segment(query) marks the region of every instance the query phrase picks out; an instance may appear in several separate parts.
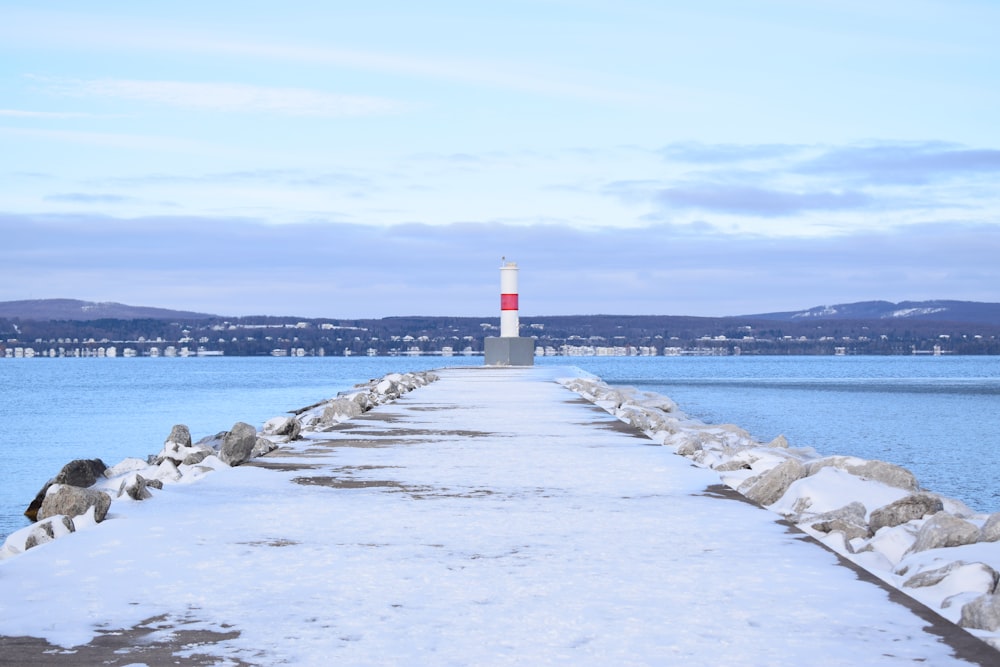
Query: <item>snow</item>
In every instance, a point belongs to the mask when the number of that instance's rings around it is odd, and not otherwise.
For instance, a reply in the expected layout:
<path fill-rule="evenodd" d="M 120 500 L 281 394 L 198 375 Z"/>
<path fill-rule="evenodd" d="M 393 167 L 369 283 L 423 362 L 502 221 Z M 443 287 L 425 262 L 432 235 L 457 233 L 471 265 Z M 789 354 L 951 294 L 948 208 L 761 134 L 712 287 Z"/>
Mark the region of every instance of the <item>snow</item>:
<path fill-rule="evenodd" d="M 952 622 L 960 622 L 963 605 L 981 596 L 1000 594 L 1000 542 L 981 533 L 989 515 L 976 515 L 961 501 L 939 496 L 946 514 L 969 521 L 980 528 L 979 540 L 975 544 L 918 551 L 913 550 L 921 527 L 931 519 L 928 515 L 896 526 L 880 528 L 874 535 L 850 539 L 837 529 L 826 534 L 811 527 L 815 516 L 843 508 L 853 501 L 864 504 L 866 521 L 871 512 L 918 491 L 911 473 L 900 468 L 847 456 L 822 456 L 811 449 L 790 449 L 782 436 L 765 446 L 735 427 L 704 424 L 675 409 L 660 417 L 672 425 L 666 433 L 645 426 L 656 420 L 648 415 L 636 419 L 636 406 L 650 403 L 650 399 L 632 388 L 612 387 L 593 377 L 563 380 L 563 384 L 622 419 L 645 431 L 647 435 L 703 467 L 717 469 L 723 483 L 734 489 L 746 490 L 754 479 L 759 479 L 792 457 L 800 461 L 807 475 L 790 483 L 768 509 L 797 524 L 801 530 L 884 581 L 925 604 Z M 915 577 L 944 568 L 950 574 L 935 586 L 917 586 Z M 972 634 L 1000 649 L 1000 619 L 992 630 L 969 629 Z"/>
<path fill-rule="evenodd" d="M 458 368 L 439 371 L 441 379 L 335 427 L 318 421 L 323 405 L 299 414 L 304 436 L 247 465 L 230 468 L 211 455 L 197 466 L 177 465 L 180 479 L 129 460 L 115 469 L 119 476 L 99 483 L 114 499 L 106 521 L 76 517 L 77 531 L 16 555 L 23 530 L 9 537 L 0 568 L 0 635 L 39 637 L 72 651 L 105 633 L 156 626 L 146 643 L 178 641 L 177 656 L 209 655 L 220 664 L 560 664 L 586 665 L 711 664 L 735 665 L 966 664 L 925 627 L 929 623 L 838 563 L 837 556 L 787 529 L 773 512 L 720 495 L 720 474 L 625 428 L 614 415 L 582 401 L 554 381 L 566 368 Z M 670 402 L 626 391 L 601 404 L 644 421 L 661 441 L 688 433 L 713 463 L 740 455 L 760 468 L 792 456 L 819 456 L 751 442 L 739 452 L 740 428 L 702 425 L 677 412 Z M 834 487 L 846 481 L 842 470 L 827 467 L 795 484 L 772 509 L 797 506 L 793 498 L 810 497 L 809 513 L 839 506 Z M 963 568 L 926 594 L 936 601 L 963 595 L 963 585 L 983 587 L 984 569 Z M 148 501 L 116 496 L 122 478 L 138 473 L 165 482 Z M 898 566 L 904 526 L 880 530 L 871 553 Z M 849 487 L 870 510 L 903 492 L 876 483 Z M 965 561 L 999 565 L 996 542 L 955 547 Z M 900 580 L 942 565 L 940 549 L 907 556 L 910 570 Z M 216 633 L 195 647 L 176 640 L 180 628 Z M 599 381 L 582 373 L 564 381 L 599 388 Z"/>

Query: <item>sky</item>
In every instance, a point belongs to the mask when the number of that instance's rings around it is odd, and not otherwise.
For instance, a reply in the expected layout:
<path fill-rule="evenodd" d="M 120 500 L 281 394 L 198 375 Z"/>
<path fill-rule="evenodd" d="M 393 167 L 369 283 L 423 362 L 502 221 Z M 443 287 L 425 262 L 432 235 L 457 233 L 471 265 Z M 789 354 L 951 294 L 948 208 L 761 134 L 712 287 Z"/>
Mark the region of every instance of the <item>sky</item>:
<path fill-rule="evenodd" d="M 986 0 L 683 2 L 656 0 L 540 0 L 497 3 L 323 2 L 22 3 L 0 2 L 0 300 L 73 298 L 202 311 L 233 316 L 261 314 L 345 318 L 421 315 L 486 316 L 497 312 L 501 257 L 519 263 L 521 315 L 611 314 L 742 315 L 869 300 L 955 299 L 996 302 L 1000 270 L 1000 63 L 1000 5 Z"/>

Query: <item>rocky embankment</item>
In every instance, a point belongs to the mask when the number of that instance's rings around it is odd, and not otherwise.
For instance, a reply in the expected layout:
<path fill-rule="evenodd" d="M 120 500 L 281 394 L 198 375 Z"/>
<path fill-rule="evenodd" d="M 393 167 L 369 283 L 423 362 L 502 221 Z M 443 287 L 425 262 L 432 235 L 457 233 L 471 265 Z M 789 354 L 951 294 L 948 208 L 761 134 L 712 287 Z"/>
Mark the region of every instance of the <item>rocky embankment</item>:
<path fill-rule="evenodd" d="M 29 505 L 25 513 L 35 523 L 10 535 L 0 549 L 0 559 L 17 555 L 38 545 L 105 521 L 114 503 L 144 501 L 154 497 L 154 492 L 167 484 L 191 483 L 220 468 L 236 466 L 272 451 L 284 443 L 297 439 L 304 431 L 319 430 L 360 415 L 378 405 L 394 401 L 402 395 L 437 379 L 432 372 L 390 374 L 357 386 L 335 397 L 269 420 L 259 430 L 247 423 L 237 422 L 231 429 L 194 442 L 187 426 L 180 424 L 174 426 L 159 452 L 146 458 L 128 458 L 110 467 L 99 459 L 75 460 L 66 464 L 57 475 L 46 483 Z"/>
<path fill-rule="evenodd" d="M 961 502 L 922 489 L 910 471 L 890 463 L 845 456 L 823 456 L 811 448 L 793 448 L 782 435 L 767 444 L 756 441 L 738 425 L 708 425 L 684 415 L 669 398 L 628 388 L 612 387 L 597 379 L 571 378 L 560 383 L 698 465 L 718 471 L 722 482 L 751 500 L 775 512 L 826 545 L 1000 650 L 1000 514 L 978 515 Z"/>

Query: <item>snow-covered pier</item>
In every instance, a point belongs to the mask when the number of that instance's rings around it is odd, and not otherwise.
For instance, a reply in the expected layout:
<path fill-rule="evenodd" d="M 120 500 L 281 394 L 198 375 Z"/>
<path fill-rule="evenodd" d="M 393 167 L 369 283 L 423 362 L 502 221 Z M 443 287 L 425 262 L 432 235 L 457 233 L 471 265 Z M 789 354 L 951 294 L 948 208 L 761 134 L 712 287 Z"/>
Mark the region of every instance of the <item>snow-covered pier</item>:
<path fill-rule="evenodd" d="M 299 437 L 238 467 L 220 465 L 189 483 L 165 484 L 144 501 L 123 496 L 113 501 L 107 519 L 0 562 L 0 664 L 75 665 L 107 664 L 336 665 L 792 665 L 996 665 L 997 650 L 842 558 L 790 524 L 722 484 L 717 470 L 698 466 L 555 381 L 566 368 L 486 368 L 442 369 L 439 380 L 346 421 L 315 421 L 303 410 Z"/>

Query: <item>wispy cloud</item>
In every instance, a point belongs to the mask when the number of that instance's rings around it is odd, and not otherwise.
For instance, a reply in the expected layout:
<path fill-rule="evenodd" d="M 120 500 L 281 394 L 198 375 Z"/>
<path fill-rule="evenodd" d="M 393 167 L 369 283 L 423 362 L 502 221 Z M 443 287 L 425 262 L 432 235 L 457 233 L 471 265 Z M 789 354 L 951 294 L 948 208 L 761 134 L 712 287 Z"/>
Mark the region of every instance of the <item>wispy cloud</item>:
<path fill-rule="evenodd" d="M 872 201 L 871 196 L 860 191 L 816 190 L 793 191 L 730 183 L 697 182 L 666 186 L 661 181 L 619 181 L 605 185 L 604 193 L 612 195 L 629 204 L 650 203 L 661 209 L 672 210 L 683 210 L 692 209 L 701 211 L 749 216 L 766 217 L 788 216 L 811 211 L 840 211 L 866 208 Z"/>
<path fill-rule="evenodd" d="M 800 154 L 806 147 L 787 144 L 708 144 L 697 142 L 681 142 L 668 145 L 659 150 L 659 154 L 669 161 L 702 164 L 727 164 L 779 158 L 786 158 Z"/>
<path fill-rule="evenodd" d="M 127 202 L 133 198 L 124 196 L 111 194 L 89 193 L 60 193 L 43 197 L 45 201 L 67 203 L 102 204 L 110 204 Z"/>
<path fill-rule="evenodd" d="M 158 151 L 174 153 L 183 153 L 204 154 L 220 150 L 205 143 L 171 137 L 149 135 L 68 130 L 59 130 L 0 126 L 0 134 L 5 134 L 28 137 L 41 140 L 49 140 L 98 146 L 106 148 L 147 151 Z"/>
<path fill-rule="evenodd" d="M 546 97 L 558 97 L 604 103 L 622 104 L 655 103 L 659 95 L 635 87 L 627 88 L 610 81 L 596 82 L 595 72 L 582 69 L 550 68 L 536 61 L 519 63 L 506 60 L 434 57 L 425 54 L 331 47 L 320 42 L 306 43 L 242 38 L 236 33 L 199 31 L 192 27 L 119 18 L 97 17 L 83 13 L 41 11 L 33 9 L 13 10 L 9 27 L 0 25 L 0 38 L 64 48 L 68 46 L 132 53 L 157 52 L 297 64 L 370 72 L 534 94 Z M 686 96 L 696 95 L 698 91 L 688 90 Z"/>
<path fill-rule="evenodd" d="M 304 88 L 273 87 L 221 82 L 162 81 L 118 79 L 65 79 L 31 76 L 40 87 L 51 94 L 78 97 L 122 99 L 165 106 L 214 112 L 262 113 L 291 116 L 314 117 L 343 117 L 379 115 L 402 112 L 407 105 L 385 98 L 358 95 L 338 94 Z"/>
<path fill-rule="evenodd" d="M 102 114 L 94 114 L 82 112 L 71 112 L 59 111 L 61 112 L 8 109 L 0 109 L 0 117 L 25 118 L 49 120 L 58 119 L 100 118 L 112 118 L 117 116 Z"/>
<path fill-rule="evenodd" d="M 666 188 L 655 191 L 653 200 L 664 206 L 683 209 L 690 208 L 717 212 L 768 217 L 787 216 L 809 211 L 833 211 L 859 209 L 868 206 L 872 200 L 869 195 L 856 191 L 815 191 L 793 192 L 755 187 L 724 185 L 693 185 L 695 186 Z"/>
<path fill-rule="evenodd" d="M 1000 149 L 971 149 L 963 146 L 941 142 L 924 142 L 904 144 L 892 143 L 834 148 L 795 167 L 796 171 L 806 174 L 843 177 L 875 184 L 890 184 L 919 185 L 953 177 L 1000 173 Z"/>

